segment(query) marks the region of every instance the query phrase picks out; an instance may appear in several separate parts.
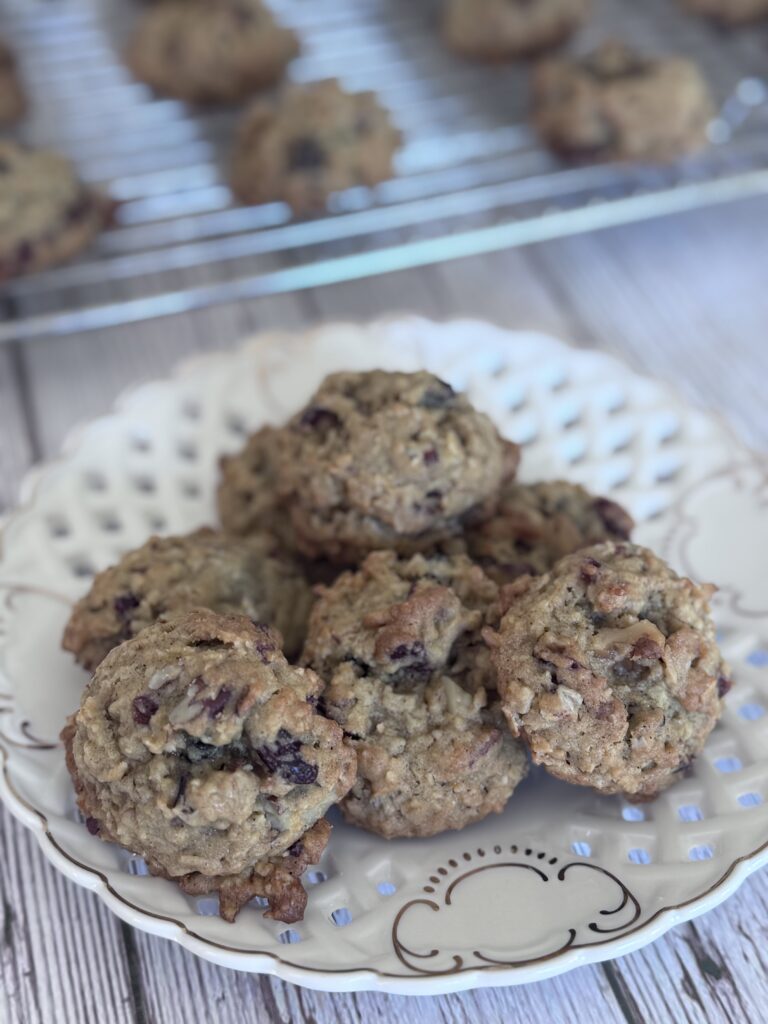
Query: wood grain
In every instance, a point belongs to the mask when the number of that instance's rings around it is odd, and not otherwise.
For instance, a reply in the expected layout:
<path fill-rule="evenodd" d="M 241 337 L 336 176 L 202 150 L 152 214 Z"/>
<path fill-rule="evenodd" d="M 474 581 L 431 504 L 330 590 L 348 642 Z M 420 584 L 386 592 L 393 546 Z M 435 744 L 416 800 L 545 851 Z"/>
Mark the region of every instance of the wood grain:
<path fill-rule="evenodd" d="M 751 204 L 410 272 L 249 303 L 81 337 L 44 339 L 0 353 L 0 506 L 11 501 L 21 473 L 32 458 L 55 454 L 66 431 L 77 421 L 104 413 L 122 387 L 165 374 L 188 353 L 231 346 L 243 335 L 269 326 L 298 326 L 320 320 L 358 319 L 404 310 L 434 317 L 481 316 L 511 327 L 540 329 L 620 355 L 637 369 L 663 379 L 698 402 L 725 415 L 751 444 L 765 447 L 768 437 L 764 391 L 768 368 L 764 331 L 768 318 L 768 293 L 764 281 L 768 241 L 760 228 L 768 203 Z M 64 881 L 43 859 L 31 838 L 4 813 L 0 846 L 3 907 L 0 1021 L 139 1024 L 281 1022 L 311 1024 L 401 1021 L 411 1024 L 526 1021 L 649 1024 L 659 1022 L 763 1022 L 768 1004 L 768 875 L 753 877 L 728 904 L 632 956 L 525 988 L 499 989 L 421 1001 L 367 994 L 338 996 L 304 991 L 274 980 L 238 974 L 200 961 L 175 946 L 120 925 L 93 896 Z"/>

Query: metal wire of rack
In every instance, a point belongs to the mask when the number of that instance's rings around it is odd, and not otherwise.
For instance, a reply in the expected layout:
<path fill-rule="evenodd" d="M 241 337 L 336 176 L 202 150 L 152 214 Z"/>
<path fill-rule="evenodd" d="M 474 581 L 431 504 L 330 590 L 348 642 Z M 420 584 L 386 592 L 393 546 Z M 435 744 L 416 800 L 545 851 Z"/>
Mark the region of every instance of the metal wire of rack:
<path fill-rule="evenodd" d="M 105 327 L 258 295 L 288 291 L 542 240 L 768 192 L 768 26 L 728 34 L 684 13 L 675 0 L 595 0 L 597 15 L 577 39 L 584 50 L 605 36 L 619 36 L 651 51 L 680 52 L 695 57 L 703 68 L 722 107 L 711 129 L 712 145 L 704 154 L 670 166 L 595 165 L 569 169 L 541 147 L 525 123 L 527 66 L 488 67 L 459 60 L 444 49 L 436 32 L 436 0 L 271 0 L 278 16 L 302 35 L 303 53 L 290 69 L 293 80 L 306 81 L 336 75 L 351 89 L 374 88 L 406 134 L 395 178 L 374 189 L 352 189 L 332 197 L 326 215 L 298 222 L 283 203 L 246 207 L 234 206 L 226 183 L 228 151 L 238 111 L 197 110 L 153 94 L 122 65 L 119 54 L 138 8 L 128 0 L 7 0 L 0 13 L 0 32 L 15 46 L 34 109 L 20 134 L 29 143 L 55 147 L 73 157 L 86 179 L 103 186 L 121 203 L 117 222 L 76 262 L 8 283 L 0 299 L 0 341 Z"/>

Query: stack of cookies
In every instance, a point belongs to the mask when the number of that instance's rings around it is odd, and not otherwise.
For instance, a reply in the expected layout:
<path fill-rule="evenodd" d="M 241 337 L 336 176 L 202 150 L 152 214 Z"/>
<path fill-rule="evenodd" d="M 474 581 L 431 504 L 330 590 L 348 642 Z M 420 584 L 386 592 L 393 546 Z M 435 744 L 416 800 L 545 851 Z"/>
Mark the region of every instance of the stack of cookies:
<path fill-rule="evenodd" d="M 713 589 L 678 577 L 657 555 L 631 542 L 632 520 L 620 506 L 564 481 L 521 484 L 515 478 L 521 451 L 461 394 L 429 373 L 372 372 L 332 374 L 287 425 L 258 430 L 239 454 L 223 458 L 219 491 L 221 529 L 153 539 L 99 575 L 74 610 L 63 643 L 93 675 L 63 735 L 77 799 L 90 832 L 141 855 L 153 873 L 175 880 L 187 893 L 218 893 L 221 915 L 230 921 L 254 895 L 268 901 L 267 915 L 289 922 L 301 918 L 306 901 L 300 873 L 320 856 L 330 833 L 324 812 L 337 803 L 348 822 L 386 838 L 427 837 L 468 825 L 505 808 L 532 761 L 558 779 L 636 800 L 649 800 L 682 776 L 714 727 L 730 684 L 707 605 Z"/>

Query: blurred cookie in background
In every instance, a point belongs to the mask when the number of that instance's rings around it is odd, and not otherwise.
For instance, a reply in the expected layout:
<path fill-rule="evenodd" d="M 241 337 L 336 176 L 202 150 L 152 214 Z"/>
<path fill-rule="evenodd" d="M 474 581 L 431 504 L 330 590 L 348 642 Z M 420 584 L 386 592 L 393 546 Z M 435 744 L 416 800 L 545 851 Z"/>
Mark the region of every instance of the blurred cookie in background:
<path fill-rule="evenodd" d="M 232 188 L 244 203 L 259 203 L 277 200 L 284 200 L 299 214 L 322 210 L 331 193 L 355 186 L 373 186 L 391 177 L 394 173 L 393 158 L 401 144 L 401 134 L 373 92 L 346 93 L 336 80 L 331 79 L 304 86 L 288 86 L 275 102 L 257 101 L 244 115 L 235 148 L 232 167 Z"/>
<path fill-rule="evenodd" d="M 609 41 L 584 58 L 549 58 L 537 67 L 533 81 L 533 118 L 540 135 L 553 149 L 566 155 L 585 160 L 608 160 L 613 159 L 665 161 L 694 151 L 706 145 L 708 124 L 715 114 L 715 107 L 706 81 L 695 63 L 682 57 L 647 57 L 617 41 Z"/>
<path fill-rule="evenodd" d="M 0 140 L 0 280 L 40 270 L 65 261 L 87 246 L 112 217 L 115 204 L 96 190 L 81 181 L 69 160 L 53 151 L 29 149 L 9 140 Z"/>
<path fill-rule="evenodd" d="M 736 26 L 764 18 L 768 18 L 768 0 L 682 0 L 683 6 L 692 12 L 714 19 L 724 24 Z"/>
<path fill-rule="evenodd" d="M 281 78 L 287 65 L 300 49 L 297 37 L 291 30 L 281 26 L 261 0 L 162 0 L 142 14 L 127 52 L 127 62 L 135 75 L 160 93 L 195 102 L 234 102 L 272 85 Z"/>
<path fill-rule="evenodd" d="M 484 60 L 500 60 L 529 56 L 559 45 L 569 38 L 583 23 L 589 14 L 590 0 L 527 0 L 523 2 L 511 2 L 507 0 L 447 0 L 443 20 L 443 37 L 450 48 L 461 55 Z"/>
<path fill-rule="evenodd" d="M 0 38 L 0 126 L 12 124 L 21 118 L 26 111 L 27 103 L 25 93 L 19 77 L 16 59 L 12 49 Z"/>

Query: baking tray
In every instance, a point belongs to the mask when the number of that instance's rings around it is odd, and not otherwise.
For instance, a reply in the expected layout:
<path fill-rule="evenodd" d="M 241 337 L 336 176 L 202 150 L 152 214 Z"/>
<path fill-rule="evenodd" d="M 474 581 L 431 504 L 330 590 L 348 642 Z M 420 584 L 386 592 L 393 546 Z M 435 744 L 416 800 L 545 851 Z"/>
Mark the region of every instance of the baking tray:
<path fill-rule="evenodd" d="M 282 202 L 247 208 L 233 204 L 227 185 L 227 163 L 238 110 L 200 110 L 156 95 L 132 78 L 119 56 L 141 5 L 128 0 L 5 0 L 0 11 L 0 33 L 15 45 L 34 108 L 19 134 L 27 142 L 55 147 L 74 158 L 86 179 L 107 188 L 121 203 L 117 222 L 76 262 L 5 284 L 0 301 L 0 341 L 106 327 L 260 295 L 295 290 L 520 245 L 768 192 L 768 25 L 727 32 L 685 13 L 674 0 L 595 0 L 595 16 L 574 43 L 585 50 L 607 36 L 620 36 L 650 51 L 687 53 L 703 66 L 721 109 L 711 128 L 712 146 L 703 154 L 669 166 L 603 165 L 567 167 L 540 145 L 526 122 L 528 66 L 486 66 L 461 60 L 445 50 L 436 31 L 437 3 L 420 0 L 271 0 L 278 17 L 301 33 L 304 53 L 291 66 L 291 79 L 304 82 L 337 74 L 350 89 L 375 88 L 406 135 L 395 178 L 372 190 L 356 188 L 332 197 L 326 215 L 297 221 Z"/>

